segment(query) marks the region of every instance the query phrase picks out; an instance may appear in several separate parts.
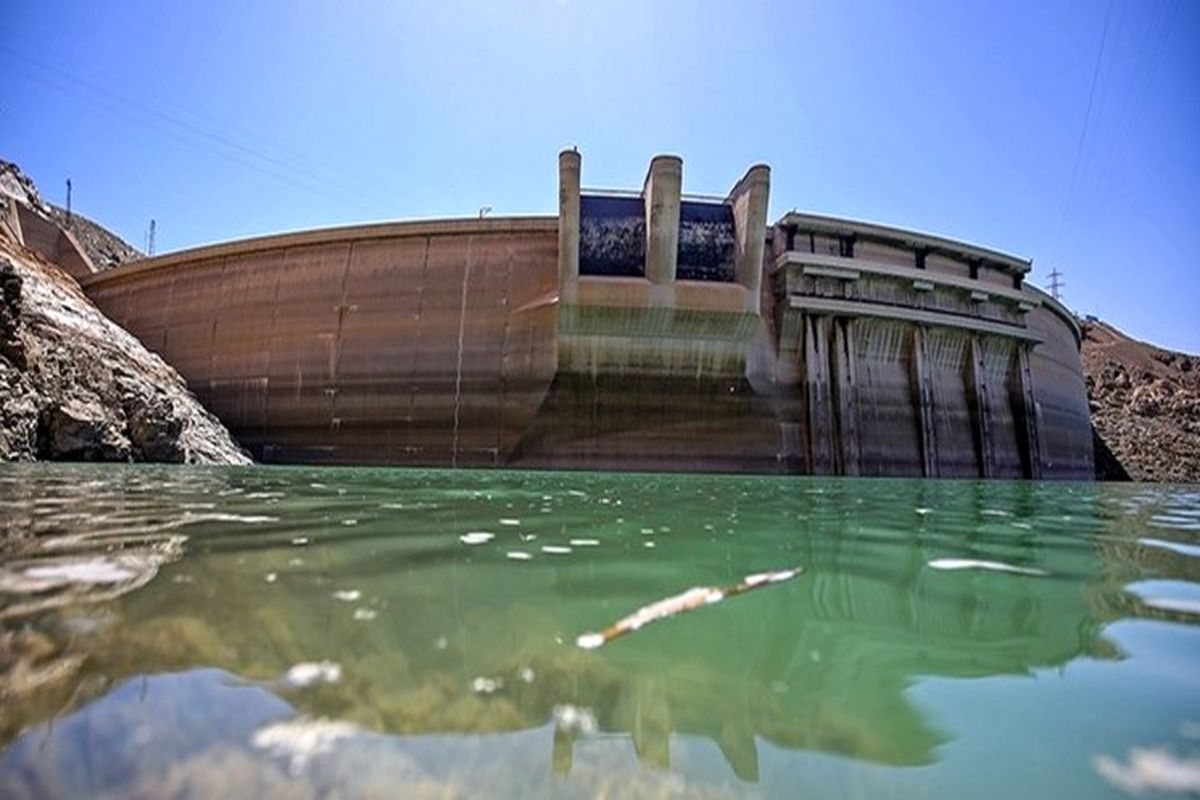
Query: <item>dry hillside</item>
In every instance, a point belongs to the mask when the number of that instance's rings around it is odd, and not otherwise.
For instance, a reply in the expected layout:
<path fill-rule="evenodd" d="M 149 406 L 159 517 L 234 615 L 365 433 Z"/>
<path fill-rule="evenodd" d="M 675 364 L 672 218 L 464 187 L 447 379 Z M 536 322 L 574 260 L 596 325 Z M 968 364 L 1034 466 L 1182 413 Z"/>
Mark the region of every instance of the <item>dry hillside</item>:
<path fill-rule="evenodd" d="M 1134 480 L 1200 483 L 1200 357 L 1166 350 L 1131 338 L 1105 322 L 1085 323 L 1082 356 L 1094 426 L 1099 436 Z"/>

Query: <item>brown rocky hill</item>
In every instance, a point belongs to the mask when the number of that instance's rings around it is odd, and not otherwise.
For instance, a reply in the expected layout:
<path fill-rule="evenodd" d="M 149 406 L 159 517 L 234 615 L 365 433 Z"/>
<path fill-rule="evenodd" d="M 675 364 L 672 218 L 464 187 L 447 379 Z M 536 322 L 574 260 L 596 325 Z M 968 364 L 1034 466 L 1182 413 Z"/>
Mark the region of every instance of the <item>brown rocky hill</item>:
<path fill-rule="evenodd" d="M 100 312 L 85 295 L 60 259 L 66 253 L 70 266 L 91 273 L 78 250 L 84 248 L 95 262 L 108 266 L 136 252 L 96 224 L 73 218 L 74 233 L 64 233 L 55 209 L 39 199 L 33 183 L 11 163 L 0 161 L 0 461 L 58 460 L 150 461 L 241 464 L 250 460 L 216 418 L 201 406 L 175 370 Z M 37 247 L 29 246 L 26 235 L 34 237 Z"/>
<path fill-rule="evenodd" d="M 42 217 L 52 221 L 72 235 L 97 270 L 103 271 L 145 257 L 142 253 L 109 230 L 76 212 L 71 213 L 41 198 L 35 184 L 13 163 L 0 158 L 0 196 L 7 202 L 17 202 L 33 210 Z"/>
<path fill-rule="evenodd" d="M 1086 379 L 1094 429 L 1133 480 L 1200 483 L 1200 357 L 1167 350 L 1133 339 L 1105 322 L 1088 322 L 1083 325 L 1084 337 L 1081 356 Z"/>
<path fill-rule="evenodd" d="M 47 202 L 49 213 L 61 227 L 71 232 L 83 248 L 98 271 L 107 270 L 144 257 L 144 254 L 107 229 L 91 220 L 75 212 L 68 215 L 66 210 Z"/>

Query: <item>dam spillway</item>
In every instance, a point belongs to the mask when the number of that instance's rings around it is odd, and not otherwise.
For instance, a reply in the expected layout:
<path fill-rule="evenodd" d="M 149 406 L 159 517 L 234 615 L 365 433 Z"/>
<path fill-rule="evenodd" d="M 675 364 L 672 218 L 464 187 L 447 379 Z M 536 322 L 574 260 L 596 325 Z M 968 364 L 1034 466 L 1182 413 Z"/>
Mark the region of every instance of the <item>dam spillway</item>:
<path fill-rule="evenodd" d="M 757 164 L 722 198 L 684 196 L 680 158 L 656 156 L 640 191 L 602 192 L 582 187 L 580 154 L 566 150 L 559 157 L 559 215 L 388 223 L 269 236 L 164 255 L 80 279 L 97 306 L 176 367 L 192 389 L 258 460 L 279 463 L 348 463 L 952 477 L 1091 478 L 1092 440 L 1076 323 L 1070 313 L 1048 295 L 1023 283 L 1030 261 L 950 239 L 871 223 L 793 212 L 768 225 L 769 168 Z"/>

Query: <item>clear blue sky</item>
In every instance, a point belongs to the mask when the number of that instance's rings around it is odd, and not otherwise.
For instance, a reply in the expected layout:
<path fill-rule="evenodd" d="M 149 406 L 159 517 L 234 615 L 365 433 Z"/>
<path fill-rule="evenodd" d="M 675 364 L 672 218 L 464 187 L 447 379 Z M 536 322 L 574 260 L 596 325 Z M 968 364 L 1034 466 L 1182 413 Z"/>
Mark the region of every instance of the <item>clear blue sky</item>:
<path fill-rule="evenodd" d="M 0 156 L 18 162 L 51 200 L 63 203 L 67 177 L 74 182 L 74 205 L 140 247 L 150 218 L 158 220 L 158 252 L 236 237 L 358 221 L 455 215 L 555 212 L 557 150 L 576 144 L 584 155 L 584 185 L 638 187 L 653 153 L 683 155 L 685 191 L 722 194 L 755 161 L 772 165 L 771 218 L 794 207 L 925 229 L 1034 258 L 1034 282 L 1044 285 L 1053 266 L 1065 273 L 1065 299 L 1078 311 L 1100 315 L 1140 338 L 1200 352 L 1200 3 L 1193 0 L 800 3 L 540 0 L 521 2 L 185 2 L 1 0 L 0 10 Z"/>

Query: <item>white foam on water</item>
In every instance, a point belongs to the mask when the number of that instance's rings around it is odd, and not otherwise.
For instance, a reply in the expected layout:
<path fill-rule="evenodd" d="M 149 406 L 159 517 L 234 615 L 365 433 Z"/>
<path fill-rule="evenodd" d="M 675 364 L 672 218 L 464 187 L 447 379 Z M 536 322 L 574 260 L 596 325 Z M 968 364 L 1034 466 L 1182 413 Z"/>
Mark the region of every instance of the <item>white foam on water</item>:
<path fill-rule="evenodd" d="M 569 704 L 563 704 L 554 706 L 552 714 L 558 728 L 566 732 L 584 735 L 590 735 L 596 733 L 599 727 L 594 712 L 590 709 Z"/>
<path fill-rule="evenodd" d="M 499 524 L 506 526 L 517 526 L 521 524 L 521 520 L 514 518 L 499 518 Z"/>
<path fill-rule="evenodd" d="M 361 591 L 357 590 L 338 590 L 330 594 L 334 599 L 345 602 L 357 602 L 361 597 Z"/>
<path fill-rule="evenodd" d="M 521 551 L 508 551 L 506 554 L 506 559 L 524 561 L 532 559 L 532 555 L 527 552 Z"/>
<path fill-rule="evenodd" d="M 259 524 L 279 521 L 278 517 L 263 515 L 243 515 L 231 513 L 215 512 L 216 513 L 188 514 L 184 522 L 188 523 L 209 522 L 237 522 L 247 524 Z"/>
<path fill-rule="evenodd" d="M 598 539 L 582 538 L 569 539 L 569 542 L 572 546 L 579 547 L 592 547 L 599 546 L 600 543 Z"/>
<path fill-rule="evenodd" d="M 535 673 L 533 669 L 527 666 L 519 669 L 518 676 L 523 683 L 530 684 L 535 680 Z"/>
<path fill-rule="evenodd" d="M 548 554 L 569 554 L 573 552 L 571 547 L 550 545 L 542 545 L 541 551 Z"/>
<path fill-rule="evenodd" d="M 1194 755 L 1184 758 L 1179 757 L 1164 748 L 1132 748 L 1129 753 L 1129 763 L 1125 764 L 1109 756 L 1101 755 L 1093 758 L 1093 767 L 1100 775 L 1116 787 L 1133 794 L 1140 794 L 1146 790 L 1180 793 L 1191 793 L 1200 792 L 1200 757 Z"/>
<path fill-rule="evenodd" d="M 267 583 L 275 583 L 278 577 L 277 573 L 273 572 L 267 573 L 264 577 L 264 581 Z"/>
<path fill-rule="evenodd" d="M 339 682 L 342 674 L 341 666 L 335 662 L 324 660 L 319 662 L 304 662 L 294 665 L 281 677 L 280 682 L 286 686 L 293 688 L 306 688 L 318 684 Z"/>
<path fill-rule="evenodd" d="M 640 533 L 644 535 L 651 535 L 655 532 L 653 528 L 641 528 Z"/>
<path fill-rule="evenodd" d="M 472 683 L 472 688 L 475 693 L 480 694 L 492 694 L 503 687 L 503 681 L 497 678 L 492 678 L 481 676 L 474 679 Z"/>
<path fill-rule="evenodd" d="M 91 560 L 38 565 L 26 568 L 23 572 L 24 578 L 46 581 L 95 584 L 100 583 L 120 583 L 135 578 L 137 573 L 113 562 L 101 558 Z"/>
<path fill-rule="evenodd" d="M 1045 576 L 1049 573 L 1041 569 L 1022 567 L 994 561 L 970 559 L 950 558 L 939 558 L 928 561 L 928 566 L 935 569 L 951 571 L 958 570 L 976 569 L 1034 576 Z"/>
<path fill-rule="evenodd" d="M 655 542 L 651 541 L 646 541 L 642 543 L 645 548 L 652 549 L 656 547 Z"/>
<path fill-rule="evenodd" d="M 355 610 L 353 614 L 353 619 L 357 621 L 369 621 L 374 620 L 377 616 L 377 612 L 372 609 L 363 607 Z"/>
<path fill-rule="evenodd" d="M 334 746 L 340 741 L 357 735 L 361 730 L 349 723 L 322 719 L 314 720 L 300 718 L 271 724 L 255 731 L 250 742 L 254 748 L 266 751 L 275 756 L 288 759 L 290 773 L 294 775 L 302 771 L 315 756 L 331 752 Z"/>
<path fill-rule="evenodd" d="M 304 546 L 308 545 L 310 541 L 308 537 L 296 537 L 290 540 L 293 546 Z"/>
<path fill-rule="evenodd" d="M 476 545 L 483 544 L 495 538 L 495 534 L 490 532 L 482 531 L 476 531 L 463 534 L 459 538 L 462 543 L 468 545 Z"/>

